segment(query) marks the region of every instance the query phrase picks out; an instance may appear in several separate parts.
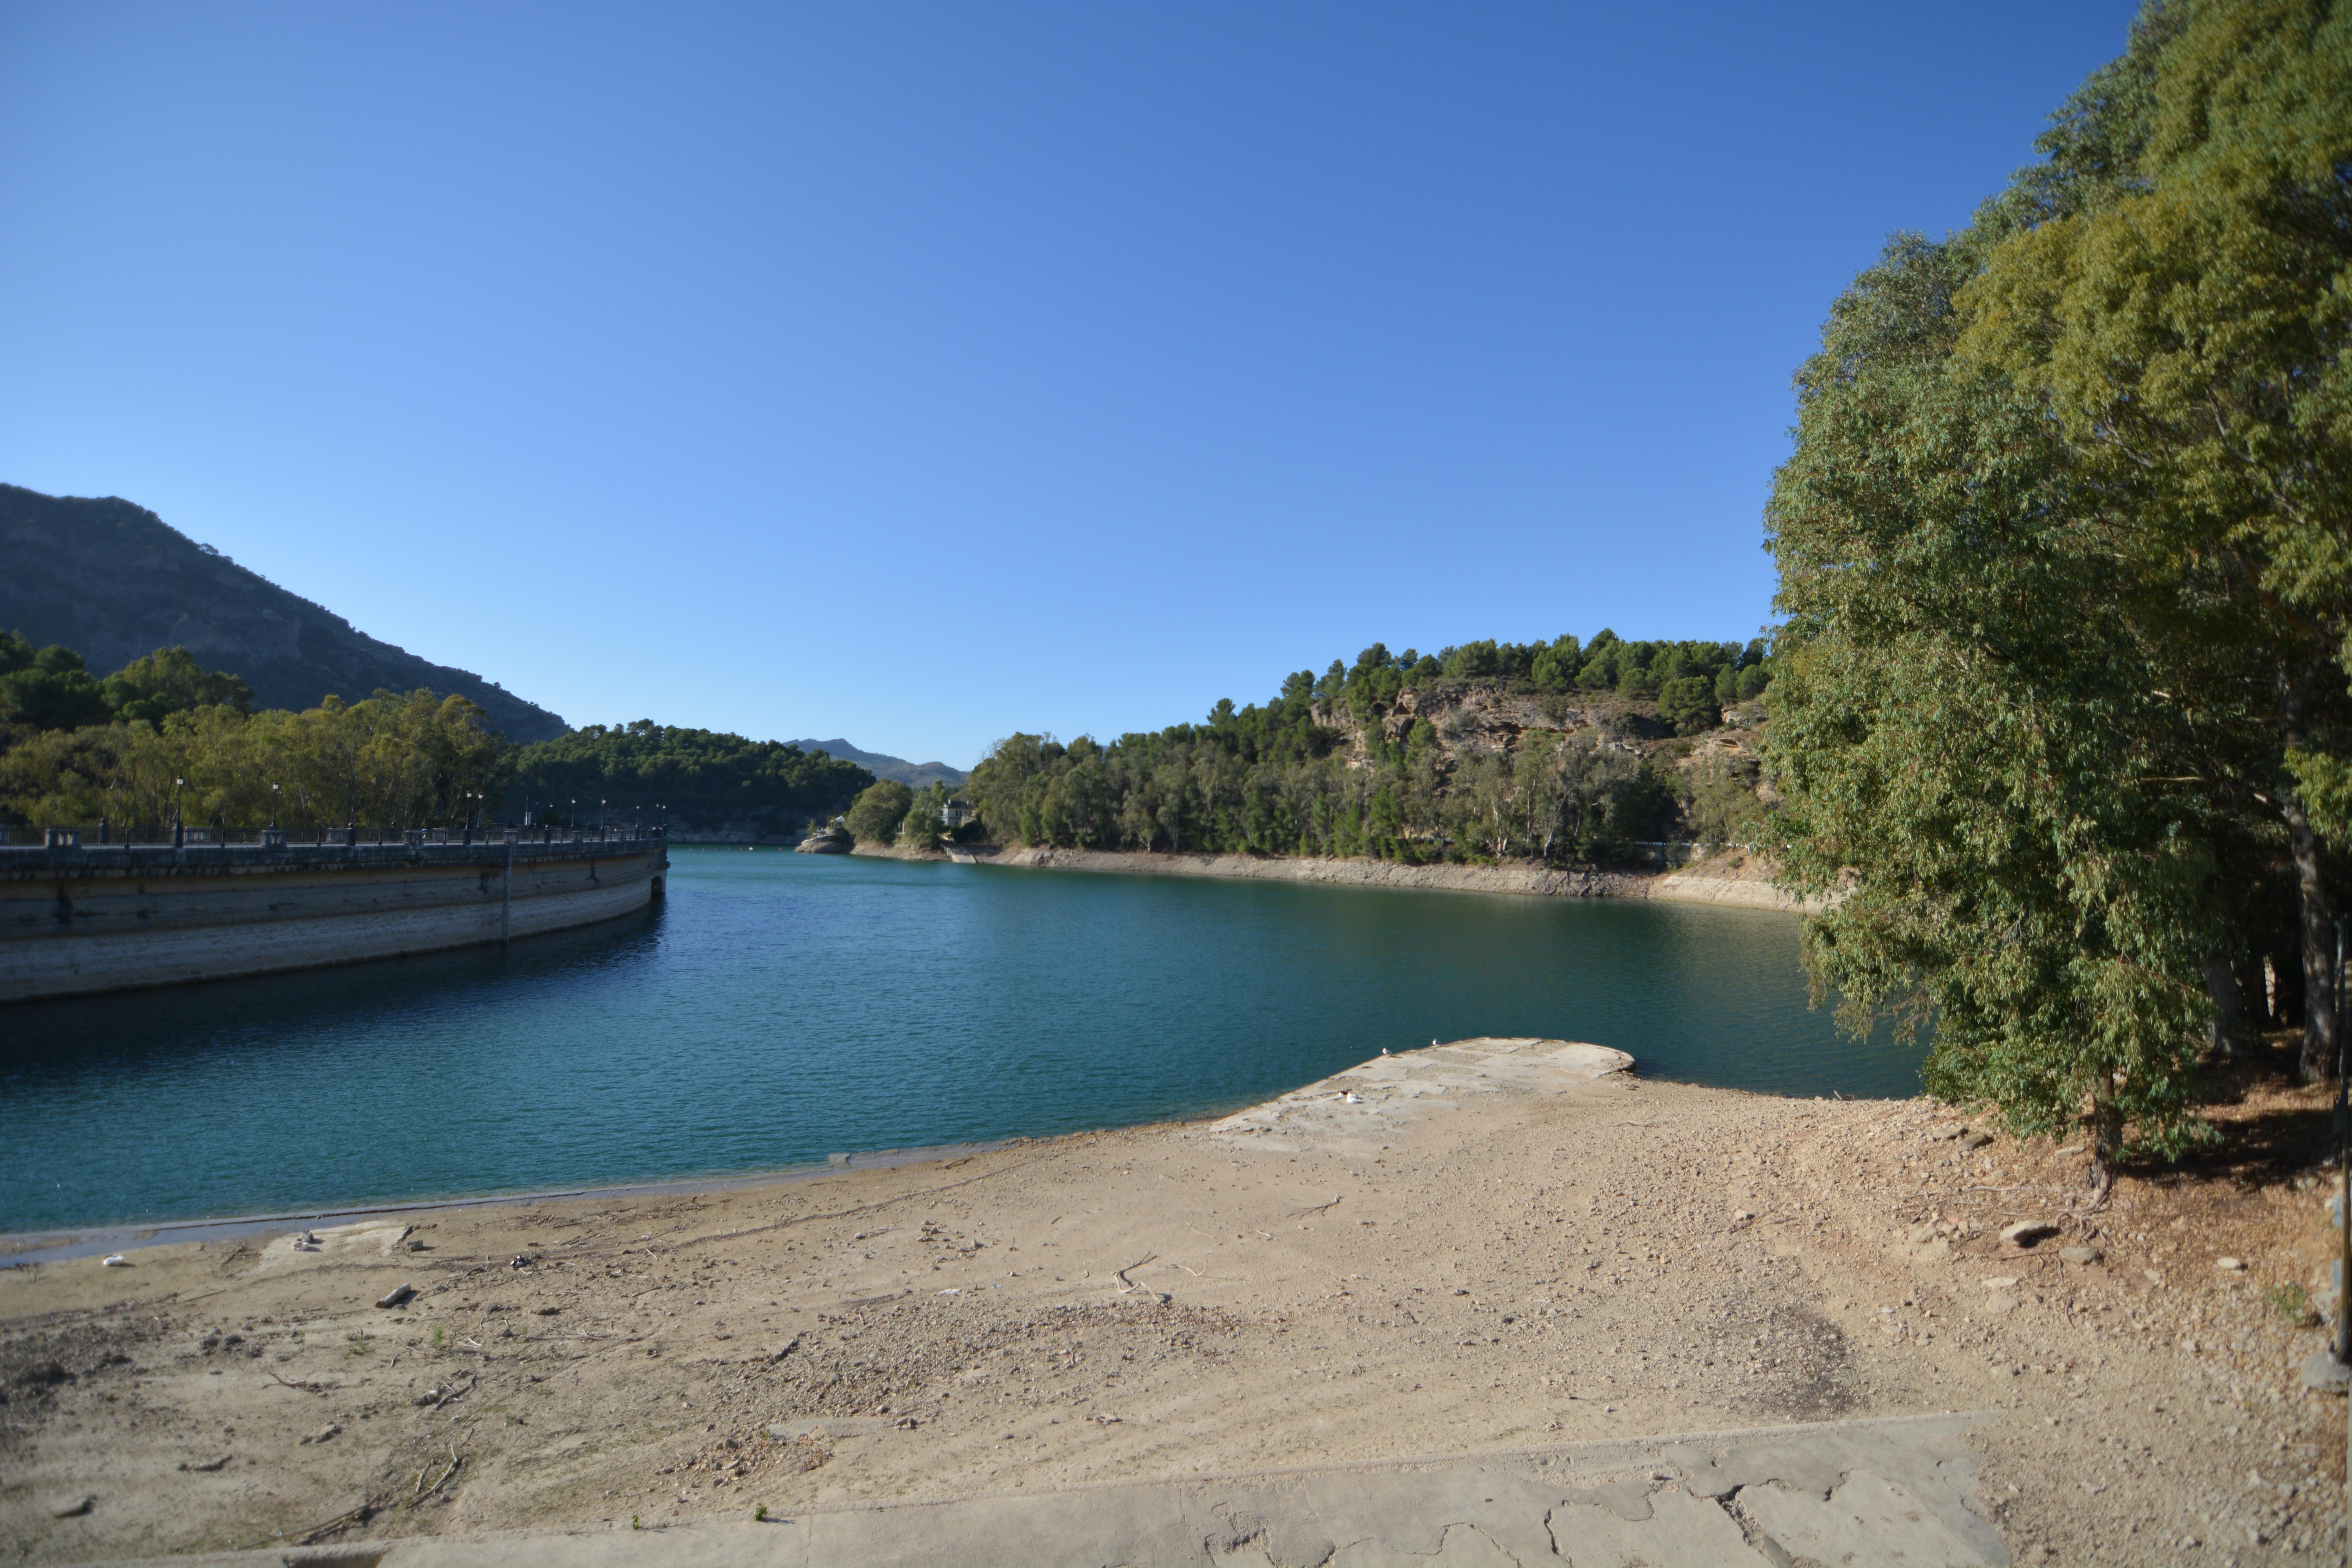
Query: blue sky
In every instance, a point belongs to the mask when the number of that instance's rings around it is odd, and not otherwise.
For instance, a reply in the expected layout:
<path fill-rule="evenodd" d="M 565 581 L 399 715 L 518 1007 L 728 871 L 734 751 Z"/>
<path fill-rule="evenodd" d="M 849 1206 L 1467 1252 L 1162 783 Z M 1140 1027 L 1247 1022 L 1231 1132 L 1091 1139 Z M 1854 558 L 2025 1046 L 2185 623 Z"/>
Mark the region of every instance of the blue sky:
<path fill-rule="evenodd" d="M 1759 511 L 1793 415 L 1789 380 L 1836 292 L 1895 229 L 1947 230 L 2025 161 L 2047 111 L 2125 41 L 2129 4 L 1667 5 L 1337 4 L 335 6 L 0 4 L 0 479 L 56 493 L 123 496 L 380 637 L 486 675 L 581 723 L 649 717 L 771 737 L 845 735 L 862 747 L 964 765 L 1013 729 L 1107 735 L 1191 719 L 1361 647 L 1587 635 L 1749 637 L 1770 617 Z"/>

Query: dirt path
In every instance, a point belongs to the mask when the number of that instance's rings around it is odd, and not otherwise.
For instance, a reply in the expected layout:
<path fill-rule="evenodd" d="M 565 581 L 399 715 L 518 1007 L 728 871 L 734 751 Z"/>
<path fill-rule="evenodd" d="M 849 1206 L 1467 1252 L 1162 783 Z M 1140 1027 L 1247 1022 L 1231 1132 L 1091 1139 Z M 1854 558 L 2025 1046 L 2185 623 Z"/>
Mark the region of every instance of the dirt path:
<path fill-rule="evenodd" d="M 954 1160 L 690 1198 L 604 1199 L 426 1213 L 299 1244 L 186 1245 L 0 1272 L 0 1555 L 45 1563 L 224 1549 L 302 1539 L 363 1540 L 523 1528 L 614 1531 L 855 1504 L 1558 1447 L 1796 1423 L 1989 1411 L 1967 1430 L 1986 1516 L 2021 1562 L 2321 1562 L 2342 1537 L 2342 1398 L 2305 1390 L 2296 1367 L 2321 1337 L 2285 1315 L 2326 1239 L 2320 1196 L 2293 1183 L 2128 1183 L 2102 1215 L 2068 1218 L 2079 1162 L 2045 1146 L 1964 1148 L 1957 1118 L 1920 1102 L 1795 1102 L 1617 1077 L 1436 1092 L 1418 1113 L 1358 1125 L 1297 1137 L 1202 1124 L 1066 1138 Z M 2062 1226 L 2028 1251 L 1998 1237 L 2014 1216 Z M 404 1282 L 418 1293 L 397 1309 L 373 1304 Z"/>

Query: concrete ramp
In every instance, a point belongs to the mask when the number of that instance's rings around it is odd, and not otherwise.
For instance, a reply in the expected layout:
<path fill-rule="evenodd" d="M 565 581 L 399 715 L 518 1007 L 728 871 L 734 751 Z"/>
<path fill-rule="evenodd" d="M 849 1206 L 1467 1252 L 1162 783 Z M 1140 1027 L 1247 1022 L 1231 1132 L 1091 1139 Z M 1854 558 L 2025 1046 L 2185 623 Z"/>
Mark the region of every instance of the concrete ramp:
<path fill-rule="evenodd" d="M 1211 1124 L 1206 1132 L 1214 1142 L 1284 1153 L 1316 1149 L 1341 1153 L 1375 1150 L 1410 1123 L 1488 1098 L 1550 1097 L 1572 1091 L 1634 1066 L 1631 1055 L 1602 1046 L 1546 1038 L 1481 1037 L 1378 1058 Z"/>

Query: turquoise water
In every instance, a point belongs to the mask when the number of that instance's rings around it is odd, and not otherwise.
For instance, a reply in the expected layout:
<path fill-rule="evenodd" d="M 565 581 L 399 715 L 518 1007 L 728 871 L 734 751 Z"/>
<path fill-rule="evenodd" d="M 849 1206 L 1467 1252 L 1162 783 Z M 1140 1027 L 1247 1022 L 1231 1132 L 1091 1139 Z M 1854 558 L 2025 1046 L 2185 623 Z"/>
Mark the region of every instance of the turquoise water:
<path fill-rule="evenodd" d="M 1260 1100 L 1390 1048 L 1479 1034 L 1558 1036 L 1624 1048 L 1652 1075 L 1788 1094 L 1903 1095 L 1916 1091 L 1916 1054 L 1843 1040 L 1806 1002 L 1793 917 L 1768 912 L 1622 902 L 1093 875 L 688 848 L 674 851 L 668 900 L 641 916 L 490 950 L 0 1011 L 0 1231 L 327 1207 L 464 1194 L 649 1181 L 822 1163 L 827 1153 L 1055 1133 L 1217 1110 Z"/>

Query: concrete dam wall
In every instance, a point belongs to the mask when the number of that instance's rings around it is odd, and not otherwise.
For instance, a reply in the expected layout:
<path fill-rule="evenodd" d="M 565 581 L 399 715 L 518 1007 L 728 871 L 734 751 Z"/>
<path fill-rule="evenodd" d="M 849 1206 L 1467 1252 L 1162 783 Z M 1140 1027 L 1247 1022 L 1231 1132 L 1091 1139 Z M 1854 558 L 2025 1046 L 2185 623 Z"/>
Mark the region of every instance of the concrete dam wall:
<path fill-rule="evenodd" d="M 489 943 L 593 923 L 643 909 L 662 894 L 667 869 L 666 845 L 658 837 L 598 837 L 564 842 L 407 843 L 372 845 L 68 845 L 0 848 L 0 1003 L 297 970 Z"/>

